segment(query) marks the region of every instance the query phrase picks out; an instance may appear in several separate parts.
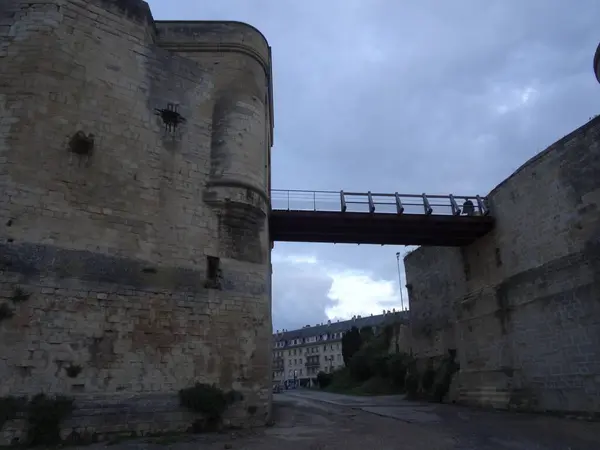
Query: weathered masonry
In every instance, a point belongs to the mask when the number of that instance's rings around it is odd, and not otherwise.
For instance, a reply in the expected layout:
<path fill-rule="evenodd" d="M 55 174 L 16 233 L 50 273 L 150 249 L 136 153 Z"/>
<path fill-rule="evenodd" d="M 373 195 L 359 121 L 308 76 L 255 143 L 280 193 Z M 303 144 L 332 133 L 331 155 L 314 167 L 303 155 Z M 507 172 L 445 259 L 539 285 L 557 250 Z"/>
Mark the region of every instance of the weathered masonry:
<path fill-rule="evenodd" d="M 456 381 L 462 402 L 545 411 L 600 412 L 600 118 L 596 118 L 555 143 L 529 161 L 490 193 L 488 199 L 497 223 L 492 233 L 461 249 L 442 247 L 421 247 L 404 258 L 411 306 L 412 348 L 419 359 L 438 358 L 451 349 L 456 349 L 461 367 Z"/>
<path fill-rule="evenodd" d="M 64 432 L 164 431 L 188 428 L 192 419 L 178 406 L 177 391 L 199 381 L 242 392 L 244 399 L 228 411 L 226 420 L 233 425 L 264 424 L 270 417 L 271 358 L 270 253 L 267 219 L 273 120 L 270 47 L 261 33 L 249 25 L 235 22 L 155 22 L 147 4 L 140 0 L 4 0 L 0 1 L 0 291 L 0 396 L 62 393 L 74 397 L 78 408 Z"/>

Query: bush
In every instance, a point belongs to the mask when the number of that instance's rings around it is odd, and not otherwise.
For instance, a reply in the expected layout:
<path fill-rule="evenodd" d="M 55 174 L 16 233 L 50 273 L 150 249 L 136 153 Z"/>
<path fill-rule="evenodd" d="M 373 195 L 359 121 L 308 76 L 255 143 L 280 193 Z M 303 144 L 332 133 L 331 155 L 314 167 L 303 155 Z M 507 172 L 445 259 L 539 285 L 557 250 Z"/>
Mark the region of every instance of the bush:
<path fill-rule="evenodd" d="M 414 399 L 417 394 L 419 385 L 419 381 L 417 377 L 414 373 L 408 372 L 405 379 L 404 385 L 408 398 Z"/>
<path fill-rule="evenodd" d="M 389 348 L 389 344 L 387 338 L 384 334 L 379 334 L 366 343 L 360 350 L 353 355 L 348 364 L 352 377 L 357 381 L 362 382 L 367 380 L 372 377 L 376 376 L 385 378 L 389 376 L 388 363 L 390 356 L 388 352 Z"/>
<path fill-rule="evenodd" d="M 421 386 L 423 390 L 423 391 L 428 392 L 430 391 L 434 383 L 436 373 L 433 368 L 429 367 L 425 371 L 422 376 L 421 381 Z"/>
<path fill-rule="evenodd" d="M 403 354 L 395 354 L 390 357 L 387 362 L 388 364 L 388 373 L 390 378 L 394 385 L 400 388 L 404 388 L 406 376 L 410 360 L 410 356 Z"/>
<path fill-rule="evenodd" d="M 349 331 L 345 332 L 342 337 L 342 353 L 344 364 L 348 367 L 349 362 L 354 355 L 360 350 L 362 343 L 361 336 L 359 331 L 356 327 L 352 327 Z"/>
<path fill-rule="evenodd" d="M 335 371 L 331 376 L 332 380 L 330 385 L 328 386 L 328 390 L 338 392 L 344 392 L 357 386 L 357 382 L 353 378 L 350 372 L 349 368 L 344 367 Z"/>
<path fill-rule="evenodd" d="M 28 431 L 27 439 L 29 445 L 33 446 L 40 445 L 52 445 L 60 443 L 60 425 L 63 420 L 70 416 L 74 408 L 73 399 L 63 396 L 48 397 L 44 394 L 37 394 L 29 403 L 27 409 Z"/>
<path fill-rule="evenodd" d="M 232 390 L 226 393 L 215 385 L 197 383 L 192 387 L 179 390 L 179 397 L 181 405 L 192 411 L 202 414 L 205 420 L 202 426 L 197 422 L 194 426 L 197 432 L 209 428 L 215 428 L 220 424 L 223 414 L 230 405 L 236 401 L 242 399 L 242 395 Z"/>
<path fill-rule="evenodd" d="M 390 355 L 381 354 L 383 355 L 377 355 L 372 358 L 372 371 L 375 376 L 382 378 L 389 378 L 390 373 L 389 370 L 389 360 L 391 359 Z"/>
<path fill-rule="evenodd" d="M 0 431 L 4 424 L 8 421 L 15 419 L 20 411 L 23 410 L 27 403 L 27 399 L 9 396 L 5 397 L 0 397 Z"/>
<path fill-rule="evenodd" d="M 317 382 L 320 388 L 322 389 L 326 388 L 331 384 L 333 379 L 333 375 L 320 371 L 317 375 Z"/>
<path fill-rule="evenodd" d="M 349 362 L 349 367 L 351 376 L 357 381 L 363 382 L 369 379 L 375 374 L 373 370 L 373 358 L 369 354 L 367 350 L 363 348 L 352 357 Z"/>
<path fill-rule="evenodd" d="M 394 385 L 388 378 L 378 377 L 380 376 L 376 376 L 371 378 L 362 384 L 359 388 L 354 391 L 357 393 L 372 395 L 387 395 L 394 394 L 398 393 L 398 389 Z"/>

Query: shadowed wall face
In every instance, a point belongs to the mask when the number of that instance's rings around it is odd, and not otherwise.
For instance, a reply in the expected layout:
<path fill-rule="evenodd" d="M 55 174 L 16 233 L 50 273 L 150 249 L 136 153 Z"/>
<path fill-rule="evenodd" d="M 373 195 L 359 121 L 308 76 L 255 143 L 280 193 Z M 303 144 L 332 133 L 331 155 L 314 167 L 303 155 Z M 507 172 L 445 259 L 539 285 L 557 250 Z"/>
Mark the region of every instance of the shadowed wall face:
<path fill-rule="evenodd" d="M 505 406 L 510 403 L 533 409 L 568 411 L 600 411 L 600 250 L 600 224 L 598 212 L 600 205 L 600 119 L 596 118 L 557 142 L 528 162 L 489 194 L 492 211 L 497 220 L 496 230 L 463 250 L 461 263 L 457 262 L 457 254 L 441 248 L 420 248 L 406 259 L 407 281 L 414 286 L 415 296 L 411 296 L 411 307 L 419 310 L 432 297 L 439 303 L 453 302 L 455 311 L 457 344 L 461 367 L 460 379 L 465 401 L 488 402 Z M 463 287 L 463 293 L 440 289 L 450 280 Z M 436 261 L 433 272 L 429 270 L 431 261 Z M 464 269 L 462 275 L 456 272 L 459 265 Z M 432 273 L 439 279 L 431 282 Z"/>
<path fill-rule="evenodd" d="M 0 7 L 0 58 L 3 69 L 0 75 L 0 276 L 0 304 L 11 313 L 0 321 L 0 395 L 64 393 L 94 405 L 98 394 L 112 394 L 107 399 L 132 411 L 152 404 L 157 418 L 137 421 L 135 414 L 125 420 L 134 431 L 188 428 L 191 419 L 176 408 L 176 391 L 199 381 L 241 391 L 245 399 L 229 412 L 228 421 L 237 425 L 262 424 L 270 418 L 270 363 L 271 327 L 270 304 L 270 250 L 267 221 L 268 161 L 272 130 L 269 46 L 258 31 L 242 23 L 188 23 L 178 32 L 153 20 L 147 5 L 139 0 L 58 0 L 41 3 L 5 0 Z M 68 377 L 66 368 L 75 364 L 83 368 L 76 378 Z M 106 419 L 100 416 L 87 426 L 96 429 Z"/>
<path fill-rule="evenodd" d="M 455 328 L 454 299 L 463 295 L 465 287 L 465 277 L 460 248 L 447 247 L 428 247 L 426 252 L 418 249 L 405 257 L 405 265 L 408 283 L 407 288 L 410 299 L 412 349 L 417 359 L 428 358 L 438 358 L 446 355 L 448 349 L 456 348 L 455 335 Z"/>

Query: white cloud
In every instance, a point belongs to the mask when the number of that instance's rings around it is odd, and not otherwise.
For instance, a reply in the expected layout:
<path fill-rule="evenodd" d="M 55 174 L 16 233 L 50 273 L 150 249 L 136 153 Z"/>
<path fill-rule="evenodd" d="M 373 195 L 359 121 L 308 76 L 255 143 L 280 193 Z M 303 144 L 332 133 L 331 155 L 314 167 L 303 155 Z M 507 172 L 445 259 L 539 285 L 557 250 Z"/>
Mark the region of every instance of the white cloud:
<path fill-rule="evenodd" d="M 513 88 L 507 91 L 500 89 L 493 93 L 497 97 L 498 101 L 495 105 L 495 111 L 499 114 L 505 114 L 527 106 L 532 106 L 539 94 L 537 89 L 532 86 L 528 86 L 521 88 Z"/>
<path fill-rule="evenodd" d="M 278 245 L 272 256 L 273 268 L 273 313 L 274 329 L 293 329 L 308 325 L 313 325 L 329 320 L 344 320 L 356 315 L 380 314 L 383 309 L 400 309 L 401 303 L 397 278 L 389 279 L 381 278 L 367 271 L 356 269 L 351 265 L 332 262 L 318 258 L 317 253 L 288 251 L 286 247 Z M 405 290 L 403 296 L 407 307 Z"/>
<path fill-rule="evenodd" d="M 327 308 L 326 313 L 329 319 L 348 318 L 354 315 L 380 314 L 383 309 L 400 308 L 400 299 L 397 280 L 387 280 L 375 279 L 369 274 L 350 269 L 343 271 L 332 271 L 328 273 L 333 278 L 333 283 L 328 293 L 328 297 L 335 302 L 334 306 Z"/>

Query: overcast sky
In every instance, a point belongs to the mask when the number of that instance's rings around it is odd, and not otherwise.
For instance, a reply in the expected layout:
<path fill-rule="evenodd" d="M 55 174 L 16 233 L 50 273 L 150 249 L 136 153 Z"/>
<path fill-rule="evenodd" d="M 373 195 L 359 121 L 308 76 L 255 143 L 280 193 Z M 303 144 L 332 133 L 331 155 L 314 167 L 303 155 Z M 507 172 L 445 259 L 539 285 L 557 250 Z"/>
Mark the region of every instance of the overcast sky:
<path fill-rule="evenodd" d="M 593 75 L 592 58 L 599 39 L 600 2 L 596 0 L 418 0 L 212 0 L 149 0 L 156 20 L 239 20 L 253 25 L 263 32 L 272 46 L 274 68 L 275 144 L 272 153 L 273 188 L 282 189 L 332 190 L 484 195 L 528 159 L 600 112 L 600 88 Z M 405 247 L 277 243 L 273 255 L 273 329 L 291 329 L 327 320 L 368 314 L 401 307 L 395 253 L 407 251 Z"/>

